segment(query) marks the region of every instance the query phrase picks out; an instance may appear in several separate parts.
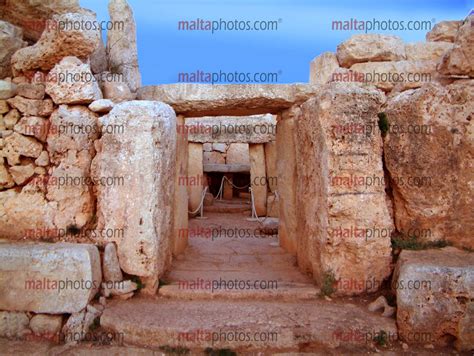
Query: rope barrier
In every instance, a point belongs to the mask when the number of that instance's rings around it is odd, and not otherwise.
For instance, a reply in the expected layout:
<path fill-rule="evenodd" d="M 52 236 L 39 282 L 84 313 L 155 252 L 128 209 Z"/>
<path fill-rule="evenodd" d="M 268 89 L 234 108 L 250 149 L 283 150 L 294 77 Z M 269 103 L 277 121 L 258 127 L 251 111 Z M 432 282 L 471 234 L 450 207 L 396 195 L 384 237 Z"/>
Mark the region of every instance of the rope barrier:
<path fill-rule="evenodd" d="M 225 180 L 233 186 L 234 188 L 239 189 L 244 189 L 250 186 L 250 184 L 248 184 L 242 187 L 239 187 L 233 184 L 233 182 L 229 180 L 226 176 L 223 176 L 221 182 L 220 188 L 219 191 L 216 196 L 216 199 L 222 200 L 223 189 L 224 181 Z"/>
<path fill-rule="evenodd" d="M 200 209 L 201 213 L 200 214 L 202 218 L 203 216 L 203 203 L 205 195 L 208 189 L 208 187 L 206 186 L 202 193 L 201 201 L 199 205 L 196 210 L 191 212 L 191 211 L 188 210 L 188 213 L 193 215 L 197 213 Z"/>

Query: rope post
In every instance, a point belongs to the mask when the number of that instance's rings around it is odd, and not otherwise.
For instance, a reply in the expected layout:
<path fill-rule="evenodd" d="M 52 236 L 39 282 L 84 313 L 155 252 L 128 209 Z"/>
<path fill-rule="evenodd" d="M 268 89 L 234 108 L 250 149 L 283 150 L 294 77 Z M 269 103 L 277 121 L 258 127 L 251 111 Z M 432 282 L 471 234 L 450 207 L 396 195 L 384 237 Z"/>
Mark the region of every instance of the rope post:
<path fill-rule="evenodd" d="M 209 218 L 203 215 L 203 208 L 204 204 L 203 203 L 205 195 L 207 192 L 208 187 L 206 186 L 202 194 L 202 197 L 200 207 L 200 216 L 196 217 L 196 219 L 200 220 L 204 220 Z"/>

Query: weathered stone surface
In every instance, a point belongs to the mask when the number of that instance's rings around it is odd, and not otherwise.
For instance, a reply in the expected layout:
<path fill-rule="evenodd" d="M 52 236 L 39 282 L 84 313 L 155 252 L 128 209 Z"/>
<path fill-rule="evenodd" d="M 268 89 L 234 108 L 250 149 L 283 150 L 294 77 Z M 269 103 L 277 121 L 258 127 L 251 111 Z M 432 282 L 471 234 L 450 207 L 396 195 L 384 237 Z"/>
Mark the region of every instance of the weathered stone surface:
<path fill-rule="evenodd" d="M 197 180 L 199 180 L 199 177 L 203 177 L 203 145 L 198 143 L 188 143 L 188 177 L 192 177 Z M 188 192 L 189 200 L 188 204 L 189 206 L 188 210 L 194 212 L 199 206 L 202 197 L 203 185 L 201 184 L 188 184 L 187 187 Z"/>
<path fill-rule="evenodd" d="M 118 103 L 126 101 L 130 101 L 135 99 L 135 96 L 131 92 L 127 84 L 122 82 L 116 81 L 103 81 L 99 83 L 103 94 L 103 99 L 110 99 L 114 103 Z"/>
<path fill-rule="evenodd" d="M 0 311 L 0 337 L 20 339 L 31 332 L 28 328 L 29 321 L 28 317 L 25 313 L 21 312 L 16 312 Z"/>
<path fill-rule="evenodd" d="M 141 78 L 138 66 L 137 41 L 136 36 L 136 27 L 132 10 L 126 0 L 111 0 L 108 7 L 110 18 L 114 23 L 123 24 L 123 26 L 118 26 L 108 30 L 107 35 L 107 54 L 109 63 L 109 67 L 115 73 L 123 74 L 124 80 L 134 94 L 141 86 Z"/>
<path fill-rule="evenodd" d="M 164 272 L 171 259 L 171 243 L 173 231 L 172 223 L 175 182 L 176 146 L 176 121 L 174 112 L 170 107 L 160 102 L 140 101 L 117 104 L 110 113 L 100 119 L 104 128 L 108 125 L 124 125 L 124 134 L 117 134 L 104 130 L 98 144 L 98 152 L 92 163 L 93 177 L 125 177 L 124 185 L 97 186 L 97 203 L 98 229 L 123 229 L 123 237 L 112 239 L 117 243 L 118 253 L 121 269 L 128 274 L 140 276 L 145 285 L 144 292 L 155 293 L 160 275 Z"/>
<path fill-rule="evenodd" d="M 10 99 L 11 98 L 15 96 L 17 91 L 17 85 L 11 82 L 4 80 L 0 80 L 0 100 Z"/>
<path fill-rule="evenodd" d="M 265 159 L 264 146 L 263 144 L 249 144 L 250 167 L 251 185 L 253 195 L 255 208 L 257 216 L 265 216 L 266 214 L 267 192 Z"/>
<path fill-rule="evenodd" d="M 381 296 L 376 299 L 376 300 L 369 304 L 368 309 L 369 311 L 374 312 L 375 312 L 381 309 L 383 310 L 382 315 L 382 316 L 387 317 L 392 317 L 395 313 L 396 308 L 389 305 L 385 297 L 386 296 Z"/>
<path fill-rule="evenodd" d="M 62 105 L 52 113 L 50 120 L 50 128 L 47 140 L 50 159 L 53 162 L 58 162 L 60 158 L 69 150 L 82 151 L 88 151 L 92 157 L 94 151 L 94 142 L 99 136 L 98 115 L 90 111 L 86 108 L 82 106 L 72 106 Z"/>
<path fill-rule="evenodd" d="M 18 110 L 14 109 L 8 112 L 3 119 L 5 127 L 8 129 L 13 129 L 16 124 L 20 118 L 21 116 Z"/>
<path fill-rule="evenodd" d="M 171 105 L 175 111 L 188 117 L 227 115 L 251 115 L 272 113 L 276 114 L 285 109 L 290 107 L 295 103 L 302 103 L 314 94 L 318 87 L 317 85 L 297 84 L 284 85 L 280 84 L 242 84 L 228 85 L 206 84 L 167 84 L 169 85 L 147 86 L 139 88 L 137 99 L 142 100 L 159 100 Z"/>
<path fill-rule="evenodd" d="M 209 143 L 263 143 L 271 141 L 275 139 L 276 129 L 276 121 L 273 115 L 259 115 L 244 117 L 239 116 L 233 117 L 213 117 L 187 118 L 185 122 L 186 131 L 188 135 L 189 142 Z"/>
<path fill-rule="evenodd" d="M 107 71 L 108 67 L 108 63 L 107 54 L 105 46 L 102 35 L 102 32 L 100 33 L 101 37 L 98 46 L 95 51 L 91 54 L 90 59 L 90 64 L 91 70 L 94 74 L 98 74 Z"/>
<path fill-rule="evenodd" d="M 391 61 L 397 61 L 406 59 L 405 46 L 401 38 L 391 35 L 369 34 L 357 34 L 359 35 L 354 35 L 346 41 L 338 45 L 337 50 L 337 58 L 340 66 L 348 68 L 357 63 L 368 62 Z"/>
<path fill-rule="evenodd" d="M 27 42 L 23 41 L 23 32 L 20 28 L 15 26 L 8 22 L 0 20 L 0 78 L 10 77 L 12 73 L 11 66 L 11 59 L 14 53 L 18 50 L 26 46 Z M 1 100 L 5 98 L 0 97 Z"/>
<path fill-rule="evenodd" d="M 246 164 L 203 164 L 203 168 L 204 172 L 213 172 L 234 173 L 249 173 L 250 171 L 250 164 L 249 162 Z"/>
<path fill-rule="evenodd" d="M 225 158 L 221 153 L 214 151 L 212 152 L 203 152 L 203 164 L 225 164 Z"/>
<path fill-rule="evenodd" d="M 223 143 L 213 143 L 212 146 L 212 150 L 217 151 L 222 153 L 226 153 L 228 146 L 227 144 Z"/>
<path fill-rule="evenodd" d="M 48 74 L 53 78 L 57 78 L 57 80 L 51 80 L 46 82 L 46 92 L 53 100 L 57 104 L 89 104 L 96 100 L 102 99 L 102 94 L 98 85 L 90 69 L 89 65 L 84 63 L 76 57 L 64 57 Z"/>
<path fill-rule="evenodd" d="M 61 330 L 62 324 L 62 315 L 57 315 L 37 314 L 31 318 L 29 326 L 35 335 L 40 335 L 49 336 L 56 335 Z"/>
<path fill-rule="evenodd" d="M 118 283 L 113 284 L 107 283 L 103 283 L 102 286 L 104 290 L 105 296 L 107 296 L 111 295 L 116 296 L 126 295 L 130 293 L 131 293 L 137 289 L 137 285 L 136 283 L 129 280 L 125 280 Z"/>
<path fill-rule="evenodd" d="M 47 151 L 42 151 L 41 153 L 35 161 L 36 166 L 40 166 L 45 167 L 49 165 L 49 155 Z"/>
<path fill-rule="evenodd" d="M 458 350 L 469 351 L 474 348 L 474 335 L 471 324 L 468 328 L 462 325 L 473 318 L 474 278 L 474 254 L 450 247 L 437 250 L 413 251 L 402 251 L 399 257 L 391 286 L 395 289 L 397 300 L 397 321 L 400 337 L 407 342 L 416 343 L 419 339 L 412 337 L 416 335 L 428 335 L 429 341 L 421 340 L 418 342 L 429 343 L 436 345 L 446 345 L 450 343 L 452 338 L 456 339 L 455 345 Z"/>
<path fill-rule="evenodd" d="M 54 220 L 54 224 L 63 231 L 75 230 L 83 228 L 88 222 L 92 218 L 95 208 L 94 198 L 92 192 L 93 187 L 90 178 L 90 166 L 92 158 L 88 151 L 78 151 L 71 149 L 58 161 L 58 165 L 52 169 L 49 179 L 51 180 L 46 196 L 49 201 L 55 201 L 57 204 L 57 209 Z"/>
<path fill-rule="evenodd" d="M 0 114 L 4 114 L 8 112 L 9 112 L 10 109 L 8 105 L 8 102 L 4 100 L 0 100 Z"/>
<path fill-rule="evenodd" d="M 231 165 L 243 165 L 250 166 L 249 145 L 248 143 L 231 143 L 227 151 L 226 160 L 226 164 Z"/>
<path fill-rule="evenodd" d="M 409 89 L 421 87 L 425 83 L 430 82 L 435 80 L 436 68 L 436 61 L 400 61 L 396 62 L 378 62 L 358 63 L 353 65 L 350 70 L 357 74 L 362 74 L 366 83 L 374 86 L 385 91 L 390 91 L 396 87 L 401 91 Z"/>
<path fill-rule="evenodd" d="M 88 30 L 89 26 L 75 26 L 75 24 L 84 23 L 91 23 L 96 21 L 95 17 L 89 14 L 71 13 L 65 13 L 67 14 L 53 15 L 52 22 L 58 24 L 58 27 L 52 26 L 46 28 L 38 42 L 32 46 L 27 47 L 16 52 L 12 58 L 12 66 L 14 73 L 20 73 L 38 69 L 43 70 L 50 70 L 63 58 L 69 56 L 74 56 L 85 60 L 98 47 L 100 39 L 100 31 L 93 26 Z M 67 22 L 74 26 L 66 26 Z M 60 27 L 61 23 L 66 25 Z"/>
<path fill-rule="evenodd" d="M 206 152 L 211 152 L 213 149 L 213 144 L 211 143 L 204 143 L 203 146 L 203 151 Z"/>
<path fill-rule="evenodd" d="M 98 99 L 100 100 L 96 100 L 89 105 L 88 108 L 92 111 L 97 113 L 101 113 L 101 114 L 110 112 L 113 108 L 114 104 L 112 100 L 106 99 Z"/>
<path fill-rule="evenodd" d="M 20 163 L 20 156 L 38 158 L 43 148 L 42 144 L 33 138 L 24 136 L 15 132 L 9 136 L 4 139 L 5 145 L 3 149 L 3 155 L 7 158 L 9 165 L 16 165 Z"/>
<path fill-rule="evenodd" d="M 295 120 L 299 115 L 299 109 L 295 108 L 284 112 L 278 119 L 278 125 L 276 142 L 277 144 L 277 169 L 279 204 L 279 217 L 280 221 L 279 228 L 279 236 L 280 244 L 285 250 L 294 255 L 297 253 L 297 243 L 298 239 L 297 232 L 297 218 L 296 191 L 297 178 L 296 169 L 296 127 Z"/>
<path fill-rule="evenodd" d="M 453 48 L 453 44 L 449 42 L 421 42 L 415 43 L 406 44 L 405 48 L 406 54 L 406 59 L 410 61 L 438 61 L 449 49 Z"/>
<path fill-rule="evenodd" d="M 98 250 L 94 245 L 61 243 L 57 244 L 13 244 L 5 243 L 0 245 L 0 278 L 2 282 L 0 286 L 0 309 L 13 311 L 18 310 L 52 314 L 73 313 L 85 308 L 88 303 L 97 293 L 101 278 L 100 256 Z"/>
<path fill-rule="evenodd" d="M 271 192 L 274 192 L 278 189 L 277 184 L 278 180 L 277 175 L 277 145 L 275 140 L 271 142 L 265 143 L 264 147 L 265 151 L 266 170 L 268 187 Z"/>
<path fill-rule="evenodd" d="M 51 99 L 40 100 L 24 98 L 20 96 L 15 96 L 14 98 L 8 99 L 8 103 L 14 108 L 18 109 L 23 115 L 28 116 L 39 116 L 46 117 L 52 114 L 53 108 L 53 103 Z"/>
<path fill-rule="evenodd" d="M 104 281 L 108 282 L 123 281 L 123 276 L 118 259 L 116 245 L 113 243 L 107 243 L 105 247 L 103 258 L 103 277 Z"/>
<path fill-rule="evenodd" d="M 160 303 L 153 299 L 135 298 L 126 302 L 113 304 L 105 310 L 101 318 L 101 325 L 123 335 L 125 344 L 143 345 L 149 347 L 158 348 L 163 345 L 168 345 L 174 348 L 205 348 L 238 350 L 245 349 L 244 354 L 256 354 L 263 348 L 271 347 L 277 350 L 295 350 L 294 354 L 299 354 L 298 349 L 309 344 L 311 348 L 327 350 L 323 353 L 319 352 L 315 354 L 352 354 L 340 350 L 361 350 L 372 344 L 367 351 L 357 352 L 366 354 L 374 351 L 376 344 L 370 336 L 383 330 L 393 340 L 397 334 L 396 324 L 394 320 L 374 315 L 355 303 L 330 302 L 323 300 L 306 301 L 294 300 L 290 302 L 276 301 L 259 301 L 254 299 L 245 301 L 211 300 L 194 301 L 186 303 L 172 298 L 160 298 Z M 219 337 L 217 343 L 208 337 L 202 337 L 194 330 L 214 331 L 224 335 L 239 333 L 250 335 L 263 335 L 269 332 L 278 336 L 269 341 L 251 340 L 237 341 L 238 337 Z M 235 315 L 246 315 L 246 318 L 236 318 Z"/>
<path fill-rule="evenodd" d="M 22 96 L 29 99 L 36 99 L 41 100 L 44 98 L 45 92 L 45 88 L 43 84 L 25 83 L 20 83 L 17 87 L 17 91 L 18 95 Z"/>
<path fill-rule="evenodd" d="M 4 189 L 13 187 L 15 183 L 12 177 L 8 171 L 4 163 L 4 159 L 0 157 L 0 189 Z"/>
<path fill-rule="evenodd" d="M 32 136 L 43 142 L 46 141 L 49 129 L 49 120 L 41 117 L 33 116 L 26 116 L 21 118 L 19 122 L 13 127 L 14 131 L 27 136 Z"/>
<path fill-rule="evenodd" d="M 12 239 L 21 239 L 26 237 L 30 240 L 37 240 L 41 238 L 57 237 L 57 231 L 54 222 L 54 218 L 57 207 L 57 203 L 46 200 L 43 193 L 38 186 L 32 183 L 28 183 L 20 193 L 12 189 L 0 192 L 0 235 L 5 238 Z"/>
<path fill-rule="evenodd" d="M 318 283 L 322 283 L 329 275 L 333 275 L 336 281 L 357 281 L 364 286 L 358 290 L 337 288 L 337 293 L 353 295 L 376 290 L 381 285 L 369 285 L 366 281 L 375 280 L 382 281 L 390 274 L 391 252 L 390 233 L 393 228 L 385 198 L 385 185 L 361 186 L 344 185 L 335 183 L 335 178 L 366 175 L 383 177 L 382 152 L 382 142 L 381 135 L 377 133 L 378 112 L 385 99 L 383 93 L 375 89 L 366 89 L 354 84 L 333 83 L 322 87 L 318 95 L 301 106 L 301 114 L 296 120 L 297 201 L 298 213 L 297 235 L 299 239 L 298 250 L 298 264 L 306 271 L 311 272 Z M 372 135 L 335 135 L 335 126 L 354 124 L 365 127 L 370 126 L 375 129 Z"/>
<path fill-rule="evenodd" d="M 183 231 L 188 231 L 188 197 L 187 186 L 180 183 L 180 177 L 188 177 L 188 141 L 186 135 L 177 134 L 177 141 L 176 166 L 174 209 L 173 210 L 174 214 L 173 221 L 174 227 L 173 250 L 173 255 L 176 256 L 184 252 L 187 246 L 188 238 L 187 234 L 179 233 Z M 185 118 L 179 114 L 177 117 L 177 127 L 183 127 L 185 122 Z"/>
<path fill-rule="evenodd" d="M 328 82 L 332 75 L 332 74 L 339 66 L 338 60 L 336 56 L 333 52 L 325 52 L 311 61 L 310 66 L 310 77 L 309 82 L 312 84 L 317 84 L 322 85 Z"/>
<path fill-rule="evenodd" d="M 454 42 L 454 47 L 444 55 L 437 69 L 443 74 L 450 75 L 466 75 L 470 77 L 474 77 L 474 15 L 471 15 L 459 29 L 457 36 Z"/>
<path fill-rule="evenodd" d="M 278 197 L 274 194 L 269 194 L 267 198 L 267 217 L 279 218 L 279 201 Z"/>
<path fill-rule="evenodd" d="M 462 21 L 441 21 L 434 26 L 433 29 L 426 34 L 426 41 L 433 42 L 433 41 L 450 42 L 454 42 L 457 35 L 458 30 L 462 23 Z"/>
<path fill-rule="evenodd" d="M 0 16 L 5 19 L 22 28 L 26 39 L 36 41 L 39 39 L 45 27 L 49 26 L 56 29 L 59 25 L 50 20 L 52 15 L 71 12 L 77 12 L 84 11 L 80 6 L 78 0 L 42 0 L 41 2 L 37 2 L 34 0 L 28 0 L 24 1 L 7 1 L 0 5 Z"/>
<path fill-rule="evenodd" d="M 32 164 L 28 164 L 26 165 L 16 166 L 10 167 L 9 171 L 14 181 L 17 185 L 21 185 L 25 183 L 28 179 L 34 175 L 35 166 Z"/>
<path fill-rule="evenodd" d="M 389 130 L 384 142 L 384 151 L 386 166 L 391 177 L 394 202 L 395 221 L 397 229 L 405 235 L 418 237 L 422 241 L 450 240 L 455 245 L 474 248 L 474 240 L 465 232 L 474 229 L 474 222 L 472 218 L 473 188 L 471 182 L 474 178 L 472 166 L 474 152 L 472 126 L 470 119 L 474 110 L 474 80 L 463 80 L 445 87 L 437 84 L 428 84 L 417 90 L 405 92 L 391 98 L 386 105 L 386 113 L 388 121 L 398 131 Z"/>

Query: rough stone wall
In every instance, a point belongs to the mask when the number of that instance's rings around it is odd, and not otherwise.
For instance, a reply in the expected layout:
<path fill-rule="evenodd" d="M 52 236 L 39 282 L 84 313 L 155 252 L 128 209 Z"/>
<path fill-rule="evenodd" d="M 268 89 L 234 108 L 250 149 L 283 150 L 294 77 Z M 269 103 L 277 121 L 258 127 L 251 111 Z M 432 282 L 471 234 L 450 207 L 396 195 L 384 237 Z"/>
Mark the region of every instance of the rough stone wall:
<path fill-rule="evenodd" d="M 353 177 L 362 177 L 368 174 L 372 177 L 382 179 L 384 174 L 382 163 L 382 139 L 377 126 L 377 115 L 385 98 L 383 93 L 375 89 L 365 89 L 355 84 L 334 83 L 322 87 L 319 95 L 309 100 L 301 106 L 301 113 L 296 120 L 296 144 L 297 180 L 296 189 L 297 209 L 298 263 L 304 269 L 313 273 L 315 279 L 321 284 L 332 275 L 337 283 L 337 292 L 341 294 L 358 294 L 367 291 L 375 291 L 384 279 L 390 275 L 391 250 L 390 245 L 390 232 L 394 229 L 385 199 L 385 186 L 360 186 L 349 184 Z M 373 127 L 374 131 L 369 135 L 338 135 L 335 127 L 348 123 Z M 343 288 L 344 281 L 356 281 L 365 287 L 356 290 Z M 371 286 L 366 281 L 378 280 L 378 286 L 374 282 Z"/>

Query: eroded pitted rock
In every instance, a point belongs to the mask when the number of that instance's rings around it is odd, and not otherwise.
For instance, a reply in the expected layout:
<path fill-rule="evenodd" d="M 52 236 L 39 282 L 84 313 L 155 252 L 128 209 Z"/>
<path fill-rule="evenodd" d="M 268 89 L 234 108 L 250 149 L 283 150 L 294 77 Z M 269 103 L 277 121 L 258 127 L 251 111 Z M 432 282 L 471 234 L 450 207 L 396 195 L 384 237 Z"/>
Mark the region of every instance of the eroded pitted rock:
<path fill-rule="evenodd" d="M 141 87 L 141 77 L 138 66 L 138 58 L 136 38 L 136 27 L 132 10 L 126 0 L 111 0 L 108 7 L 111 21 L 116 24 L 123 24 L 123 26 L 117 26 L 107 31 L 107 52 L 109 69 L 113 72 L 123 74 L 124 80 L 133 94 Z"/>
<path fill-rule="evenodd" d="M 86 60 L 99 45 L 100 37 L 99 29 L 94 26 L 75 26 L 76 24 L 85 23 L 92 23 L 97 20 L 91 14 L 69 13 L 60 15 L 54 15 L 52 21 L 59 25 L 46 28 L 38 42 L 34 45 L 20 50 L 15 53 L 12 58 L 12 65 L 14 73 L 19 73 L 37 70 L 50 70 L 65 57 L 70 56 L 74 56 Z M 73 28 L 79 28 L 79 30 Z"/>
<path fill-rule="evenodd" d="M 26 39 L 36 41 L 39 39 L 44 29 L 48 26 L 54 26 L 50 19 L 55 14 L 61 14 L 71 12 L 87 11 L 80 9 L 79 0 L 44 0 L 40 1 L 32 0 L 23 0 L 21 1 L 5 1 L 0 6 L 0 14 L 5 19 L 22 28 Z"/>
<path fill-rule="evenodd" d="M 434 26 L 433 29 L 426 34 L 426 41 L 433 42 L 439 41 L 446 42 L 454 42 L 457 35 L 457 32 L 463 21 L 441 21 Z"/>
<path fill-rule="evenodd" d="M 8 22 L 0 20 L 0 78 L 4 78 L 9 76 L 12 74 L 11 65 L 11 59 L 14 53 L 20 49 L 27 46 L 27 42 L 23 41 L 23 32 L 20 28 L 13 25 Z"/>
<path fill-rule="evenodd" d="M 50 80 L 46 82 L 46 92 L 53 100 L 55 104 L 89 104 L 96 100 L 102 99 L 102 94 L 98 84 L 90 69 L 89 65 L 84 63 L 75 57 L 66 57 L 49 72 L 49 77 L 58 80 Z"/>
<path fill-rule="evenodd" d="M 35 158 L 38 158 L 41 153 L 43 146 L 40 142 L 35 139 L 31 137 L 26 137 L 15 132 L 9 136 L 4 139 L 5 145 L 3 149 L 3 154 L 7 159 L 9 165 L 18 165 L 20 162 L 20 156 Z"/>
<path fill-rule="evenodd" d="M 397 229 L 405 235 L 417 237 L 421 242 L 447 240 L 460 246 L 474 248 L 474 240 L 464 232 L 474 229 L 472 216 L 473 190 L 472 182 L 474 178 L 472 167 L 473 153 L 472 113 L 474 112 L 474 80 L 463 80 L 444 87 L 438 84 L 426 84 L 422 88 L 405 92 L 391 98 L 386 104 L 386 118 L 390 127 L 384 142 L 384 153 L 386 166 L 390 175 L 394 199 L 395 222 Z"/>
<path fill-rule="evenodd" d="M 438 42 L 429 42 L 411 43 L 406 45 L 405 48 L 407 60 L 412 61 L 437 61 L 448 51 L 453 47 L 453 43 L 440 41 Z"/>
<path fill-rule="evenodd" d="M 124 231 L 122 236 L 113 238 L 117 244 L 120 266 L 123 271 L 129 274 L 140 276 L 145 283 L 145 290 L 152 293 L 156 291 L 159 276 L 164 272 L 171 259 L 172 210 L 174 197 L 176 153 L 176 120 L 174 112 L 169 106 L 159 102 L 141 101 L 133 101 L 116 105 L 108 115 L 101 118 L 102 126 L 102 136 L 98 143 L 98 152 L 92 164 L 93 177 L 124 177 L 123 184 L 97 186 L 98 228 Z M 118 134 L 106 129 L 111 125 L 123 125 L 123 132 Z"/>
<path fill-rule="evenodd" d="M 382 140 L 377 123 L 379 110 L 385 98 L 380 90 L 363 88 L 355 84 L 333 83 L 322 87 L 318 95 L 301 106 L 301 115 L 296 118 L 297 203 L 298 215 L 297 233 L 299 238 L 298 263 L 302 268 L 311 272 L 320 284 L 333 278 L 342 286 L 348 281 L 356 281 L 364 287 L 358 289 L 336 288 L 339 294 L 354 295 L 369 291 L 376 291 L 377 285 L 367 283 L 372 280 L 382 281 L 389 276 L 391 259 L 390 237 L 393 226 L 385 199 L 385 186 L 380 184 L 362 185 L 344 184 L 351 177 L 364 177 L 369 174 L 382 180 L 384 176 L 382 161 Z M 364 129 L 355 134 L 344 133 L 345 125 L 355 125 Z"/>
<path fill-rule="evenodd" d="M 392 281 L 392 287 L 396 293 L 397 301 L 397 321 L 400 337 L 407 342 L 414 343 L 434 344 L 440 346 L 448 345 L 454 337 L 456 348 L 462 351 L 471 351 L 474 346 L 474 334 L 472 330 L 472 323 L 467 327 L 474 317 L 474 254 L 451 247 L 438 250 L 412 251 L 403 250 L 399 257 Z"/>
<path fill-rule="evenodd" d="M 318 84 L 323 85 L 329 81 L 333 73 L 339 66 L 338 60 L 336 54 L 329 52 L 325 52 L 312 60 L 310 64 L 310 78 L 309 82 L 312 84 Z"/>
<path fill-rule="evenodd" d="M 57 202 L 57 209 L 54 220 L 55 226 L 62 231 L 73 232 L 84 227 L 92 217 L 95 208 L 93 194 L 92 195 L 93 184 L 90 178 L 90 165 L 93 158 L 87 150 L 78 151 L 70 150 L 61 159 L 59 165 L 53 168 L 49 177 L 47 194 L 46 196 L 48 200 Z"/>
<path fill-rule="evenodd" d="M 73 106 L 61 105 L 58 109 L 54 111 L 50 118 L 50 127 L 47 140 L 50 159 L 53 162 L 58 162 L 58 159 L 69 150 L 80 151 L 88 151 L 92 157 L 94 153 L 94 142 L 99 136 L 98 115 L 92 112 L 85 107 L 81 106 Z"/>
<path fill-rule="evenodd" d="M 474 15 L 472 15 L 466 19 L 458 31 L 454 43 L 454 47 L 444 55 L 437 69 L 443 74 L 448 75 L 457 75 L 474 77 Z"/>
<path fill-rule="evenodd" d="M 356 63 L 382 61 L 397 61 L 406 59 L 405 46 L 401 38 L 394 36 L 374 34 L 362 34 L 352 36 L 350 39 L 337 46 L 337 58 L 340 66 L 348 68 Z"/>

